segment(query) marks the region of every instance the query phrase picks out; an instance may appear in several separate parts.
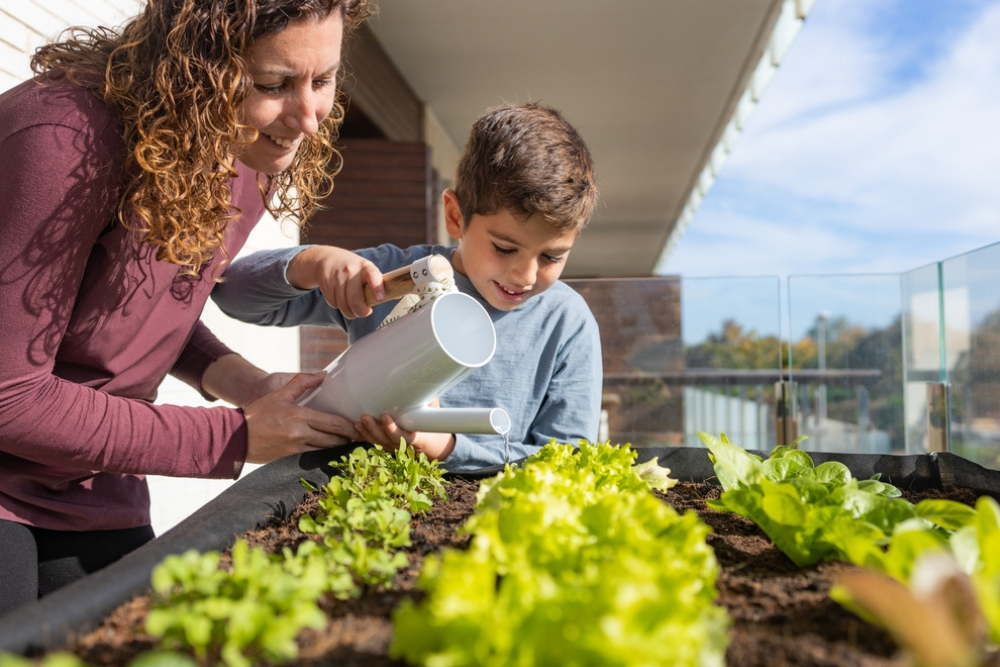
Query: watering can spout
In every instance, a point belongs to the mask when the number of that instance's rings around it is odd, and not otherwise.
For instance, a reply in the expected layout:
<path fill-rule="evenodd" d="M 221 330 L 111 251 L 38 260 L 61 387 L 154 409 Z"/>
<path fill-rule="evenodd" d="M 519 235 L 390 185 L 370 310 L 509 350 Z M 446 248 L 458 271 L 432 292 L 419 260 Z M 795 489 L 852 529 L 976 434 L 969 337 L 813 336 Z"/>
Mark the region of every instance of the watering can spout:
<path fill-rule="evenodd" d="M 494 434 L 505 435 L 510 432 L 511 422 L 509 415 L 501 408 L 439 408 L 423 407 L 399 415 L 396 420 L 399 426 L 406 430 L 411 431 Z"/>

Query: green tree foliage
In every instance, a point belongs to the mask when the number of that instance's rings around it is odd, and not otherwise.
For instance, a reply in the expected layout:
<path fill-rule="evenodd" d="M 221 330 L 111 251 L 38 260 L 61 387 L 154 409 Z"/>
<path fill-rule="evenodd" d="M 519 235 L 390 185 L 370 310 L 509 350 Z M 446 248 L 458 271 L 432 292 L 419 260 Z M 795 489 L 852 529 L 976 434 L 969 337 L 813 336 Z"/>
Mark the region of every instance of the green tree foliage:
<path fill-rule="evenodd" d="M 825 361 L 827 369 L 877 370 L 881 373 L 875 378 L 849 379 L 827 383 L 827 413 L 829 418 L 856 423 L 859 409 L 858 386 L 865 386 L 871 398 L 868 408 L 871 423 L 874 427 L 889 433 L 893 449 L 902 449 L 904 445 L 903 371 L 902 332 L 899 316 L 884 328 L 870 328 L 851 323 L 845 316 L 829 318 L 825 324 Z M 789 344 L 775 336 L 762 336 L 752 329 L 748 330 L 734 320 L 725 320 L 719 332 L 710 334 L 702 343 L 686 348 L 686 364 L 688 369 L 703 368 L 740 370 L 780 368 L 793 371 L 819 368 L 818 329 L 814 326 L 800 339 Z M 765 387 L 765 396 L 772 396 L 770 387 Z"/>

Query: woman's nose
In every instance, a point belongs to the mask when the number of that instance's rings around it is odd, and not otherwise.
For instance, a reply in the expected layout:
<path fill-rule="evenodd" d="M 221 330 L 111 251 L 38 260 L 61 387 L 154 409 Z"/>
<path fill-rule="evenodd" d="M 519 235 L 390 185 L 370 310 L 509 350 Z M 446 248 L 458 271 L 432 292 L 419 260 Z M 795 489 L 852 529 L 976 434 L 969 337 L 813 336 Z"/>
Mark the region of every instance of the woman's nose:
<path fill-rule="evenodd" d="M 329 109 L 323 110 L 324 104 L 323 96 L 311 89 L 300 90 L 290 99 L 285 121 L 286 125 L 306 135 L 311 135 L 317 132 L 321 120 L 329 113 Z"/>

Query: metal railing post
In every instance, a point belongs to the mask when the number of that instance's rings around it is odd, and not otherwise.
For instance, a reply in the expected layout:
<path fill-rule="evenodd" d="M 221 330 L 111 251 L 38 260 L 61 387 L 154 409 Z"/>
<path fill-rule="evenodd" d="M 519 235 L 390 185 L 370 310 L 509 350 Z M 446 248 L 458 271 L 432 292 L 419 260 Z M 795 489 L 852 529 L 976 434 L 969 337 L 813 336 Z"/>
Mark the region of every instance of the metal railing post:
<path fill-rule="evenodd" d="M 927 406 L 927 452 L 951 452 L 950 389 L 950 384 L 946 382 L 927 382 L 927 392 L 926 396 Z"/>
<path fill-rule="evenodd" d="M 775 416 L 776 446 L 788 446 L 798 437 L 797 408 L 797 382 L 782 380 L 775 383 Z"/>

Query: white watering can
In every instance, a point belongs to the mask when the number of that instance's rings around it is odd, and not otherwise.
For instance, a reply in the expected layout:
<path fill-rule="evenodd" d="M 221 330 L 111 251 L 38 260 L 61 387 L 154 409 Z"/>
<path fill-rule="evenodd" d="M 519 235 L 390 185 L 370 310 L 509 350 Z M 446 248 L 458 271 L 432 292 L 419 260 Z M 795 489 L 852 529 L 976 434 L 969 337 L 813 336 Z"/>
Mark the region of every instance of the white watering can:
<path fill-rule="evenodd" d="M 301 400 L 299 404 L 357 421 L 364 413 L 377 417 L 388 412 L 401 428 L 411 431 L 455 433 L 494 433 L 504 435 L 510 431 L 511 419 L 501 408 L 431 408 L 427 404 L 456 384 L 471 371 L 484 365 L 492 358 L 496 345 L 496 334 L 488 313 L 476 300 L 465 294 L 440 288 L 441 282 L 449 286 L 453 275 L 450 261 L 439 255 L 432 255 L 384 276 L 386 301 L 408 295 L 415 290 L 424 294 L 409 314 L 397 314 L 410 306 L 404 302 L 397 306 L 379 329 L 353 343 L 325 369 L 326 377 L 319 387 Z M 366 286 L 366 299 L 369 305 L 376 303 L 371 290 Z"/>

